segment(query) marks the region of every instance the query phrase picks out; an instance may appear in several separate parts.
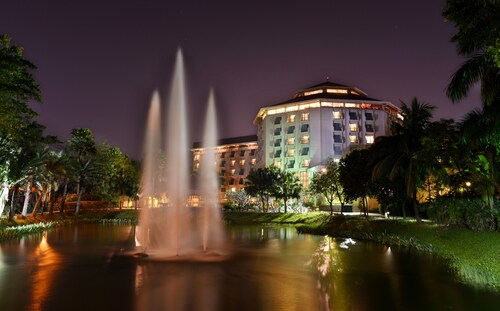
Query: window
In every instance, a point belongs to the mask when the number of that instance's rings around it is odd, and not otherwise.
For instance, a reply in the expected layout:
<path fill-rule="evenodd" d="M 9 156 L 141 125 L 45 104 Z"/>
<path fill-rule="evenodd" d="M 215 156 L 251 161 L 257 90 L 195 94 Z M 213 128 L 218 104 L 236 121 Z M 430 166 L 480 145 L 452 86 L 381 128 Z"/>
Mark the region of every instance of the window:
<path fill-rule="evenodd" d="M 358 125 L 355 123 L 350 123 L 349 126 L 350 131 L 353 132 L 357 132 L 358 130 Z"/>
<path fill-rule="evenodd" d="M 301 171 L 299 175 L 300 181 L 305 189 L 306 188 L 307 188 L 309 183 L 309 179 L 307 171 Z"/>
<path fill-rule="evenodd" d="M 295 122 L 295 114 L 291 114 L 289 115 L 288 116 L 287 121 L 288 123 L 292 123 Z"/>
<path fill-rule="evenodd" d="M 230 166 L 233 167 L 235 166 L 236 160 L 231 160 L 230 162 Z"/>
<path fill-rule="evenodd" d="M 295 130 L 295 126 L 289 126 L 287 132 L 289 134 L 293 134 Z"/>
<path fill-rule="evenodd" d="M 290 148 L 289 150 L 288 148 L 287 155 L 289 157 L 293 157 L 294 155 L 295 149 Z"/>
<path fill-rule="evenodd" d="M 200 164 L 201 163 L 197 162 L 195 163 L 194 164 L 194 169 L 197 170 L 199 169 Z"/>
<path fill-rule="evenodd" d="M 243 176 L 245 172 L 244 168 L 240 168 L 239 173 L 240 177 L 242 174 Z"/>
<path fill-rule="evenodd" d="M 337 143 L 342 143 L 343 141 L 343 140 L 341 135 L 336 135 L 332 136 L 334 137 L 334 142 Z"/>
<path fill-rule="evenodd" d="M 244 178 L 240 178 L 239 183 L 240 185 L 244 185 Z"/>
<path fill-rule="evenodd" d="M 280 124 L 282 119 L 281 115 L 280 117 L 276 117 L 274 121 L 274 124 Z"/>
<path fill-rule="evenodd" d="M 323 93 L 323 90 L 321 89 L 317 90 L 316 90 L 304 92 L 304 96 L 314 95 L 316 94 Z"/>
<path fill-rule="evenodd" d="M 200 154 L 195 154 L 194 156 L 194 160 L 197 161 L 200 159 Z"/>
<path fill-rule="evenodd" d="M 244 156 L 245 154 L 245 150 L 241 150 L 240 152 L 240 156 Z"/>
<path fill-rule="evenodd" d="M 220 158 L 224 158 L 226 156 L 226 152 L 223 152 L 220 154 Z"/>
<path fill-rule="evenodd" d="M 274 166 L 281 169 L 281 162 L 282 161 L 278 160 L 274 162 Z"/>
<path fill-rule="evenodd" d="M 229 182 L 230 185 L 234 185 L 235 181 L 234 177 L 233 179 L 232 177 Z"/>
<path fill-rule="evenodd" d="M 374 132 L 374 128 L 373 124 L 367 123 L 365 124 L 366 130 L 366 132 Z"/>
<path fill-rule="evenodd" d="M 302 167 L 309 167 L 310 163 L 310 160 L 308 159 L 304 159 L 302 162 Z"/>
<path fill-rule="evenodd" d="M 226 161 L 225 160 L 221 160 L 220 165 L 220 167 L 224 167 L 226 165 Z"/>
<path fill-rule="evenodd" d="M 291 169 L 294 168 L 295 164 L 295 160 L 289 160 L 287 164 L 287 168 Z"/>
<path fill-rule="evenodd" d="M 306 144 L 309 143 L 309 135 L 303 135 L 301 138 L 301 142 L 302 144 Z"/>
<path fill-rule="evenodd" d="M 349 114 L 349 118 L 352 120 L 357 120 L 358 118 L 357 112 L 354 111 L 350 111 Z"/>
<path fill-rule="evenodd" d="M 309 154 L 309 147 L 303 147 L 301 151 L 301 155 L 304 156 Z"/>
<path fill-rule="evenodd" d="M 301 127 L 301 132 L 307 132 L 309 129 L 309 124 L 303 124 Z"/>
<path fill-rule="evenodd" d="M 287 144 L 289 145 L 293 145 L 295 142 L 295 138 L 293 137 L 291 137 L 287 139 Z"/>
<path fill-rule="evenodd" d="M 365 112 L 365 116 L 366 120 L 373 120 L 373 113 L 369 112 Z"/>
<path fill-rule="evenodd" d="M 341 146 L 334 146 L 334 154 L 337 155 L 342 155 L 342 150 Z"/>
<path fill-rule="evenodd" d="M 245 159 L 240 159 L 239 164 L 241 166 L 245 165 Z"/>
<path fill-rule="evenodd" d="M 279 147 L 281 145 L 281 141 L 282 141 L 280 137 L 279 139 L 275 139 L 274 143 L 274 147 Z"/>
<path fill-rule="evenodd" d="M 276 128 L 274 131 L 274 135 L 276 136 L 281 134 L 281 128 Z"/>
<path fill-rule="evenodd" d="M 342 119 L 342 113 L 339 111 L 333 111 L 333 118 L 336 119 Z"/>
<path fill-rule="evenodd" d="M 232 151 L 231 150 L 230 155 L 231 158 L 235 156 L 236 151 Z"/>
<path fill-rule="evenodd" d="M 254 158 L 252 158 L 250 163 L 251 165 L 255 165 L 256 163 L 256 159 Z"/>
<path fill-rule="evenodd" d="M 349 138 L 350 142 L 353 143 L 358 143 L 358 139 L 357 135 L 350 135 Z"/>
<path fill-rule="evenodd" d="M 275 151 L 274 154 L 274 158 L 279 158 L 281 155 L 281 149 L 279 149 Z"/>
<path fill-rule="evenodd" d="M 338 122 L 335 122 L 333 123 L 334 131 L 342 131 L 342 124 Z"/>
<path fill-rule="evenodd" d="M 365 137 L 367 145 L 368 144 L 373 144 L 374 142 L 374 136 L 372 135 L 366 135 Z"/>
<path fill-rule="evenodd" d="M 221 169 L 219 175 L 219 176 L 223 177 L 224 176 L 226 172 L 225 169 Z"/>
<path fill-rule="evenodd" d="M 252 149 L 251 151 L 250 149 L 250 156 L 254 156 L 256 151 L 256 149 Z"/>
<path fill-rule="evenodd" d="M 308 121 L 309 119 L 309 112 L 305 112 L 301 114 L 301 121 Z"/>

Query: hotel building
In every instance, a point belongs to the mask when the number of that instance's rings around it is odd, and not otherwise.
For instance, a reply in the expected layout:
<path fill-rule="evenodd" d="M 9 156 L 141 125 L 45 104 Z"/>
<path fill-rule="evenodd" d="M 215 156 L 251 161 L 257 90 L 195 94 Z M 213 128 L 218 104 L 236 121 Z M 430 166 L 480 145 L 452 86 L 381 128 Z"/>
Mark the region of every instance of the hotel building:
<path fill-rule="evenodd" d="M 217 165 L 219 174 L 224 180 L 221 190 L 221 199 L 226 190 L 238 190 L 244 187 L 244 180 L 252 168 L 275 166 L 281 169 L 295 172 L 299 177 L 304 187 L 308 186 L 314 172 L 326 162 L 327 158 L 332 157 L 337 160 L 354 149 L 365 148 L 374 142 L 376 137 L 390 135 L 391 122 L 400 116 L 400 109 L 390 102 L 372 98 L 358 88 L 334 83 L 328 81 L 299 91 L 290 99 L 277 104 L 261 108 L 254 120 L 257 130 L 257 136 L 250 136 L 222 139 L 217 149 Z M 196 143 L 193 147 L 193 171 L 199 168 L 199 158 L 205 151 Z"/>

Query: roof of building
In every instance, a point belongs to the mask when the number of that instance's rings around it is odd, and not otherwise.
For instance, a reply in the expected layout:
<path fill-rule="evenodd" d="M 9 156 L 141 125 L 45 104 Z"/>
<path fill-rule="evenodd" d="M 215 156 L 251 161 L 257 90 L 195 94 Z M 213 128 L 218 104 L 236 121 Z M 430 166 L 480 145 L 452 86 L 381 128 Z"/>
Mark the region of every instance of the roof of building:
<path fill-rule="evenodd" d="M 225 138 L 219 139 L 217 143 L 218 146 L 225 145 L 239 144 L 252 143 L 256 143 L 258 139 L 257 135 L 248 135 L 246 136 L 242 136 Z M 202 147 L 202 143 L 200 142 L 194 142 L 192 147 L 193 149 Z"/>

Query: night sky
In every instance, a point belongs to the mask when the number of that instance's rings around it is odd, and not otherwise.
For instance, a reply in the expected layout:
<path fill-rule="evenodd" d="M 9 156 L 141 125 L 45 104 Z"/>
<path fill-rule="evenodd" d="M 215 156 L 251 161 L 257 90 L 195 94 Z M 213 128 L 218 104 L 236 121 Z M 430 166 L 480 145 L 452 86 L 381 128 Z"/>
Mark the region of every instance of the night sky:
<path fill-rule="evenodd" d="M 401 100 L 409 103 L 414 96 L 437 107 L 434 119 L 447 118 L 461 119 L 465 113 L 480 105 L 478 85 L 466 100 L 454 106 L 445 96 L 445 88 L 451 75 L 464 59 L 456 55 L 455 45 L 449 41 L 456 29 L 440 15 L 444 0 L 398 0 L 260 1 L 164 1 L 92 1 L 34 1 L 3 1 L 0 12 L 0 33 L 10 34 L 14 43 L 25 47 L 25 56 L 37 65 L 36 77 L 42 88 L 43 103 L 32 105 L 41 115 L 40 122 L 47 126 L 47 132 L 66 140 L 72 128 L 89 127 L 99 141 L 105 140 L 136 158 L 140 158 L 146 116 L 152 92 L 157 88 L 164 99 L 168 93 L 176 50 L 181 46 L 185 57 L 190 118 L 190 140 L 201 140 L 205 108 L 210 87 L 215 89 L 221 137 L 257 134 L 252 122 L 260 107 L 274 104 L 289 99 L 295 91 L 325 81 L 327 76 L 334 82 L 355 86 L 368 93 L 369 97 L 388 100 L 399 106 Z"/>

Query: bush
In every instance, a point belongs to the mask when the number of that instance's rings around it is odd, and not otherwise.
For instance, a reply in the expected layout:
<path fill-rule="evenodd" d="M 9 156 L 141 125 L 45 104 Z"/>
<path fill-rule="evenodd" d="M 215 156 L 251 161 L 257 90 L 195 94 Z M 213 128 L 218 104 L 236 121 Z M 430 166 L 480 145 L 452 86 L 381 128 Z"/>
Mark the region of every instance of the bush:
<path fill-rule="evenodd" d="M 475 231 L 493 231 L 497 229 L 498 223 L 499 211 L 498 204 L 492 209 L 479 198 L 461 198 L 453 197 L 451 198 L 439 198 L 430 204 L 428 210 L 428 214 L 431 219 L 440 224 L 449 225 L 455 225 L 462 226 Z"/>

